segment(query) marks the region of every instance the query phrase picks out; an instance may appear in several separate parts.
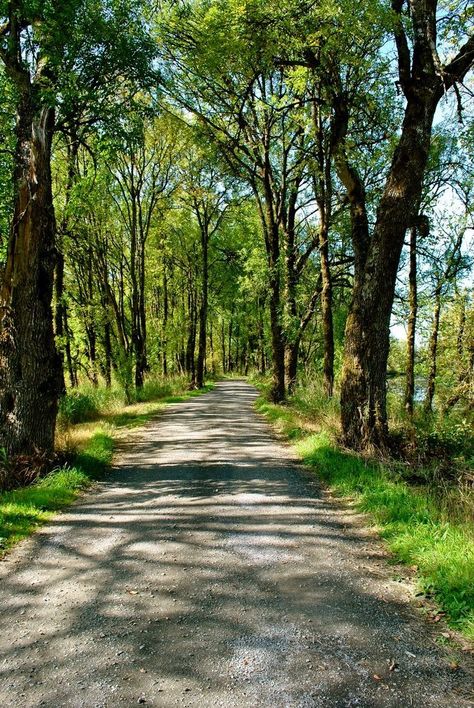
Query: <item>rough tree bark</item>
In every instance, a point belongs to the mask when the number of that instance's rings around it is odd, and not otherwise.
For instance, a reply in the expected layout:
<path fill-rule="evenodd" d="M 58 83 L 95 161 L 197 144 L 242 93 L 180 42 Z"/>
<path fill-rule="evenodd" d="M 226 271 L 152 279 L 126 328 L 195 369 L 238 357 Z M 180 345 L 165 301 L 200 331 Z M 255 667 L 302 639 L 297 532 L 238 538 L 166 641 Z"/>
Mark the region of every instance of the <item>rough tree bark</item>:
<path fill-rule="evenodd" d="M 355 448 L 374 445 L 384 447 L 387 441 L 386 372 L 389 347 L 390 321 L 397 271 L 406 230 L 413 220 L 420 197 L 428 155 L 434 114 L 438 103 L 444 92 L 457 81 L 461 80 L 474 61 L 474 38 L 470 38 L 453 61 L 447 67 L 440 67 L 436 49 L 436 1 L 412 0 L 410 4 L 410 18 L 413 30 L 413 46 L 411 52 L 400 17 L 395 33 L 398 52 L 400 85 L 406 98 L 406 107 L 401 133 L 378 208 L 375 225 L 362 266 L 356 270 L 353 298 L 347 322 L 341 389 L 341 418 L 344 443 Z M 393 0 L 392 8 L 399 16 L 404 5 L 404 0 Z"/>
<path fill-rule="evenodd" d="M 40 452 L 50 454 L 53 450 L 58 401 L 62 388 L 61 363 L 55 346 L 53 326 L 52 299 L 55 258 L 55 221 L 52 197 L 50 164 L 52 135 L 54 130 L 54 110 L 42 104 L 26 71 L 14 66 L 12 70 L 7 63 L 7 69 L 14 80 L 19 93 L 16 132 L 17 141 L 14 178 L 15 193 L 14 212 L 0 294 L 0 444 L 11 454 Z"/>

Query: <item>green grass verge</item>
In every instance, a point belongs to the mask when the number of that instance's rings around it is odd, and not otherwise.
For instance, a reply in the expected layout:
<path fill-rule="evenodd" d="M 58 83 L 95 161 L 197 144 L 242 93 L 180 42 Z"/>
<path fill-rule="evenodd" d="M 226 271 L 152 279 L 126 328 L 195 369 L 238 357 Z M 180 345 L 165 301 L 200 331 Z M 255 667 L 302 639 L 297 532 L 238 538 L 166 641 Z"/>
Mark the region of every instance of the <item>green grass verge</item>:
<path fill-rule="evenodd" d="M 112 460 L 117 435 L 124 429 L 130 429 L 143 425 L 160 411 L 166 404 L 185 400 L 213 389 L 213 384 L 208 384 L 200 391 L 185 391 L 180 395 L 165 395 L 157 401 L 149 401 L 143 410 L 126 409 L 110 413 L 104 412 L 97 424 L 97 430 L 92 432 L 84 445 L 75 455 L 71 466 L 54 470 L 37 482 L 29 486 L 11 491 L 0 493 L 0 556 L 18 542 L 28 536 L 39 526 L 51 519 L 57 511 L 71 504 L 83 490 L 89 487 L 106 472 Z"/>
<path fill-rule="evenodd" d="M 39 526 L 51 519 L 55 512 L 72 503 L 83 490 L 91 485 L 94 478 L 104 472 L 112 457 L 114 441 L 112 437 L 103 433 L 98 433 L 93 435 L 83 450 L 77 455 L 73 466 L 54 470 L 42 479 L 29 486 L 0 494 L 0 553 L 5 552 L 16 543 L 29 535 Z"/>
<path fill-rule="evenodd" d="M 311 433 L 302 426 L 298 413 L 290 405 L 282 406 L 271 404 L 261 398 L 256 402 L 257 409 L 285 435 L 293 440 L 298 454 L 337 495 L 351 498 L 360 511 L 370 514 L 396 560 L 417 567 L 417 577 L 420 588 L 437 602 L 445 613 L 449 624 L 474 641 L 474 533 L 469 520 L 450 519 L 434 494 L 428 489 L 412 486 L 401 478 L 397 471 L 384 464 L 369 461 L 339 449 L 329 431 Z"/>

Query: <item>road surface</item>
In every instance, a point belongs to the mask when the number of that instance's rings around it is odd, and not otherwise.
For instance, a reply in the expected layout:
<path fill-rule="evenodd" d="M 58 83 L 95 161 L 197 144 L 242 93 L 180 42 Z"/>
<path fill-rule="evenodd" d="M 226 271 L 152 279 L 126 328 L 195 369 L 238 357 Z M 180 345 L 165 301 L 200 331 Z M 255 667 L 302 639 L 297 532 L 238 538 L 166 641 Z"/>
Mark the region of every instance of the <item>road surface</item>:
<path fill-rule="evenodd" d="M 289 448 L 275 440 L 268 427 L 251 409 L 257 391 L 242 381 L 226 381 L 203 396 L 174 405 L 129 440 L 105 482 L 15 550 L 0 565 L 0 706 L 99 707 L 133 706 L 262 707 L 459 707 L 474 706 L 472 675 L 466 656 L 457 670 L 449 666 L 454 657 L 435 643 L 435 630 L 415 610 L 406 585 L 396 580 L 381 548 L 354 513 L 329 498 L 293 458 Z"/>

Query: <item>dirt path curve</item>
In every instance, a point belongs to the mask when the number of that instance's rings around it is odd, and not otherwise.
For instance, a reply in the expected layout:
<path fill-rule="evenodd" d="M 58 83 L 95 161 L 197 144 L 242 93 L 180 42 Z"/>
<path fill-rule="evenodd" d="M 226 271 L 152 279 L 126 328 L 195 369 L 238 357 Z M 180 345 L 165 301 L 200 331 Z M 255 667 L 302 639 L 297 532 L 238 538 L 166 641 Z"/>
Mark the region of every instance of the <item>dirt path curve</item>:
<path fill-rule="evenodd" d="M 123 705 L 224 707 L 423 706 L 474 707 L 468 669 L 452 670 L 442 649 L 436 648 L 430 627 L 409 608 L 406 589 L 393 579 L 370 536 L 345 512 L 324 499 L 291 457 L 286 447 L 274 441 L 265 423 L 250 409 L 256 390 L 241 381 L 219 383 L 213 392 L 174 406 L 130 441 L 106 483 L 18 548 L 0 566 L 0 706 L 78 706 L 114 708 Z"/>

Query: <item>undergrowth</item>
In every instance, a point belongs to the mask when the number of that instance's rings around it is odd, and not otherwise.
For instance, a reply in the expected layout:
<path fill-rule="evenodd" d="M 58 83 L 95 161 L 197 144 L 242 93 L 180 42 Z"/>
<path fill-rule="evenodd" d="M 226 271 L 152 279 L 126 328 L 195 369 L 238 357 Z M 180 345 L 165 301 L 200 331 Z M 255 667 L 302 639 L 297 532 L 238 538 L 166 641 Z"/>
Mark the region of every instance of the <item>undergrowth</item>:
<path fill-rule="evenodd" d="M 152 418 L 168 403 L 183 401 L 212 389 L 212 383 L 199 391 L 187 391 L 182 380 L 178 379 L 165 384 L 151 381 L 141 392 L 141 400 L 129 406 L 123 405 L 123 393 L 119 390 L 83 388 L 66 394 L 67 403 L 63 403 L 59 426 L 57 445 L 62 458 L 68 459 L 68 463 L 54 469 L 44 476 L 36 479 L 32 484 L 8 491 L 0 492 L 0 556 L 20 540 L 28 536 L 39 526 L 51 519 L 56 512 L 72 503 L 82 491 L 89 487 L 106 472 L 111 462 L 116 441 L 131 429 L 142 425 Z"/>
<path fill-rule="evenodd" d="M 58 424 L 61 426 L 98 420 L 105 413 L 111 414 L 115 411 L 121 412 L 125 403 L 125 393 L 122 387 L 114 386 L 109 388 L 87 384 L 75 389 L 71 389 L 62 398 L 59 405 Z M 134 400 L 128 403 L 128 405 L 159 400 L 164 400 L 170 397 L 182 395 L 186 391 L 187 381 L 184 377 L 176 377 L 165 380 L 158 377 L 146 380 L 143 387 L 134 393 Z"/>
<path fill-rule="evenodd" d="M 420 588 L 427 597 L 434 599 L 445 613 L 449 624 L 474 641 L 474 557 L 473 490 L 455 485 L 434 484 L 431 470 L 426 473 L 425 484 L 412 484 L 407 477 L 407 465 L 398 460 L 368 459 L 345 450 L 338 445 L 337 404 L 311 396 L 311 391 L 306 388 L 284 405 L 269 404 L 264 394 L 257 400 L 257 408 L 284 435 L 292 441 L 298 454 L 336 494 L 352 500 L 357 509 L 370 515 L 395 559 L 416 568 L 417 580 Z M 419 470 L 417 480 L 423 479 L 423 474 Z"/>

